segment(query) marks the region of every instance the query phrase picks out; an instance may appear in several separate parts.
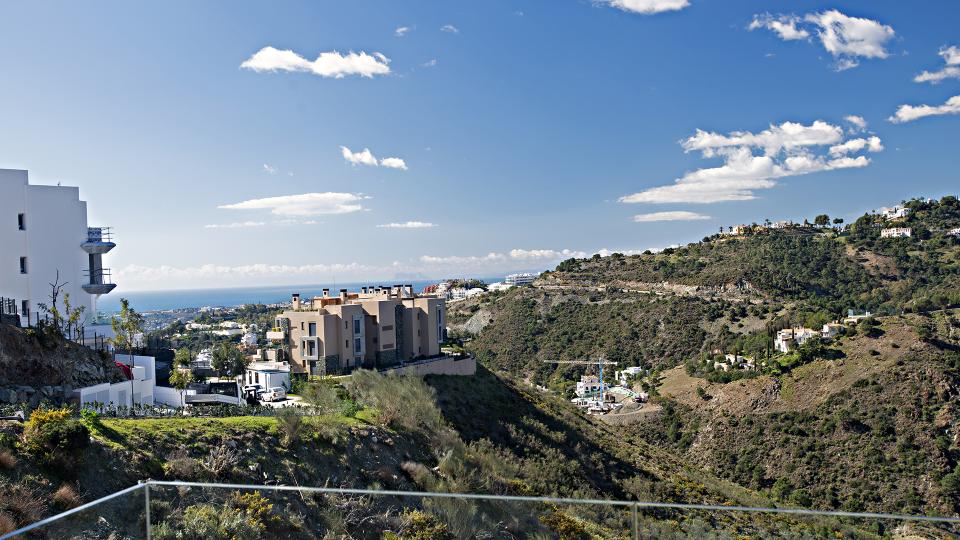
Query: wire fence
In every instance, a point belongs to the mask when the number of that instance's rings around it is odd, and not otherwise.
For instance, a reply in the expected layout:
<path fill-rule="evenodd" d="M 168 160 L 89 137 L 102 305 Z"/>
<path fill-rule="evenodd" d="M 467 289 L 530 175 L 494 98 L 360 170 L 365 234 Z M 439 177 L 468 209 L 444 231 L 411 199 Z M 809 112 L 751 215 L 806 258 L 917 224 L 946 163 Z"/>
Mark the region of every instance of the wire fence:
<path fill-rule="evenodd" d="M 455 537 L 562 537 L 582 525 L 593 538 L 653 538 L 665 536 L 669 526 L 683 531 L 670 537 L 700 537 L 714 528 L 761 537 L 857 537 L 886 536 L 906 525 L 924 528 L 930 537 L 955 537 L 960 531 L 960 517 L 864 512 L 828 511 L 791 508 L 613 500 L 341 488 L 146 480 L 133 486 L 2 535 L 0 540 L 18 538 L 29 533 L 53 538 L 98 537 L 107 533 L 128 538 L 162 538 L 186 525 L 185 515 L 195 522 L 203 513 L 189 508 L 206 507 L 207 515 L 230 514 L 230 504 L 246 500 L 238 495 L 255 493 L 263 501 L 296 515 L 294 503 L 311 505 L 321 515 L 325 507 L 340 516 L 335 520 L 301 520 L 297 526 L 323 537 L 327 533 L 341 534 L 335 527 L 349 528 L 351 523 L 366 531 L 402 530 L 410 523 L 408 511 L 427 511 Z M 278 518 L 266 520 L 260 533 L 266 537 L 286 537 Z M 247 509 L 246 521 L 261 513 Z"/>

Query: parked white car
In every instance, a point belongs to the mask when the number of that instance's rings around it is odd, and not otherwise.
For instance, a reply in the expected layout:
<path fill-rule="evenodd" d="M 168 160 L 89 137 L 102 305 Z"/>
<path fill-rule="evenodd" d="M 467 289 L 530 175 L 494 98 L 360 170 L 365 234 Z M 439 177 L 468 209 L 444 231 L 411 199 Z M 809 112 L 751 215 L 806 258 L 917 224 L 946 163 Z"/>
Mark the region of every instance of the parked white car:
<path fill-rule="evenodd" d="M 261 399 L 263 401 L 273 402 L 276 401 L 282 401 L 286 400 L 287 396 L 285 387 L 280 386 L 278 387 L 272 387 L 262 394 Z"/>

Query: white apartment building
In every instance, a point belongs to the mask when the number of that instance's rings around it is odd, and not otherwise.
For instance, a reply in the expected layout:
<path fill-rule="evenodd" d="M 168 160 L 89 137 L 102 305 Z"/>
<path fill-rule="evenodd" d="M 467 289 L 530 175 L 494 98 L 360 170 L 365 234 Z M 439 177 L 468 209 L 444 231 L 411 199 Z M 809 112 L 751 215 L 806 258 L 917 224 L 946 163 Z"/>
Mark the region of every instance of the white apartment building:
<path fill-rule="evenodd" d="M 881 238 L 895 238 L 912 237 L 912 228 L 897 227 L 895 228 L 887 228 L 881 230 Z"/>
<path fill-rule="evenodd" d="M 538 275 L 530 273 L 516 273 L 514 274 L 510 274 L 505 277 L 504 283 L 513 286 L 528 285 L 533 283 Z"/>
<path fill-rule="evenodd" d="M 96 300 L 99 295 L 109 293 L 115 286 L 110 279 L 110 271 L 102 266 L 102 256 L 116 246 L 111 240 L 109 228 L 88 227 L 86 202 L 80 200 L 78 187 L 29 185 L 27 170 L 0 169 L 0 284 L 0 296 L 5 300 L 0 307 L 4 313 L 20 315 L 22 323 L 39 313 L 38 303 L 49 303 L 51 288 L 59 272 L 59 283 L 64 284 L 63 293 L 69 293 L 72 306 L 85 306 L 84 319 L 90 319 L 96 315 Z"/>

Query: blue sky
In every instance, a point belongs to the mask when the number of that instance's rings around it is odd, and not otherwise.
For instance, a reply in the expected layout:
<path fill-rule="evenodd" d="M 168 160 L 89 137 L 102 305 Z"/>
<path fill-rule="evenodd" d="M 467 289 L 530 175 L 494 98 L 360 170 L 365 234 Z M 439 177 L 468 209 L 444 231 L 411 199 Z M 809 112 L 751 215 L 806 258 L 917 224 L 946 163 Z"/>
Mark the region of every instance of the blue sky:
<path fill-rule="evenodd" d="M 120 288 L 126 290 L 478 275 L 551 267 L 570 254 L 641 250 L 694 241 L 727 225 L 771 219 L 804 219 L 821 212 L 846 219 L 906 198 L 956 193 L 960 97 L 959 34 L 960 6 L 955 2 L 770 2 L 683 0 L 403 2 L 393 1 L 322 2 L 8 3 L 0 4 L 0 167 L 29 169 L 33 183 L 79 184 L 93 223 L 115 227 L 119 247 L 108 257 Z M 864 130 L 844 119 L 853 114 L 867 123 Z M 670 187 L 684 176 L 687 188 Z"/>

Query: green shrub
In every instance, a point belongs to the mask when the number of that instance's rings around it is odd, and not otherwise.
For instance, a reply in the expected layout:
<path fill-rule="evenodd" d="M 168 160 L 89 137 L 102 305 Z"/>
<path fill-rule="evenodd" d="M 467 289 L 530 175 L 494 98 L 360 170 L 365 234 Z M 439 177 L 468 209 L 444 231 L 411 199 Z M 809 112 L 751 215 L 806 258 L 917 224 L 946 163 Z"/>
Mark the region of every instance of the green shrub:
<path fill-rule="evenodd" d="M 33 412 L 25 425 L 21 438 L 21 449 L 36 459 L 40 464 L 54 469 L 61 473 L 68 473 L 72 471 L 81 451 L 89 445 L 89 429 L 78 420 L 71 418 L 72 410 L 68 408 L 60 409 L 39 409 Z"/>

